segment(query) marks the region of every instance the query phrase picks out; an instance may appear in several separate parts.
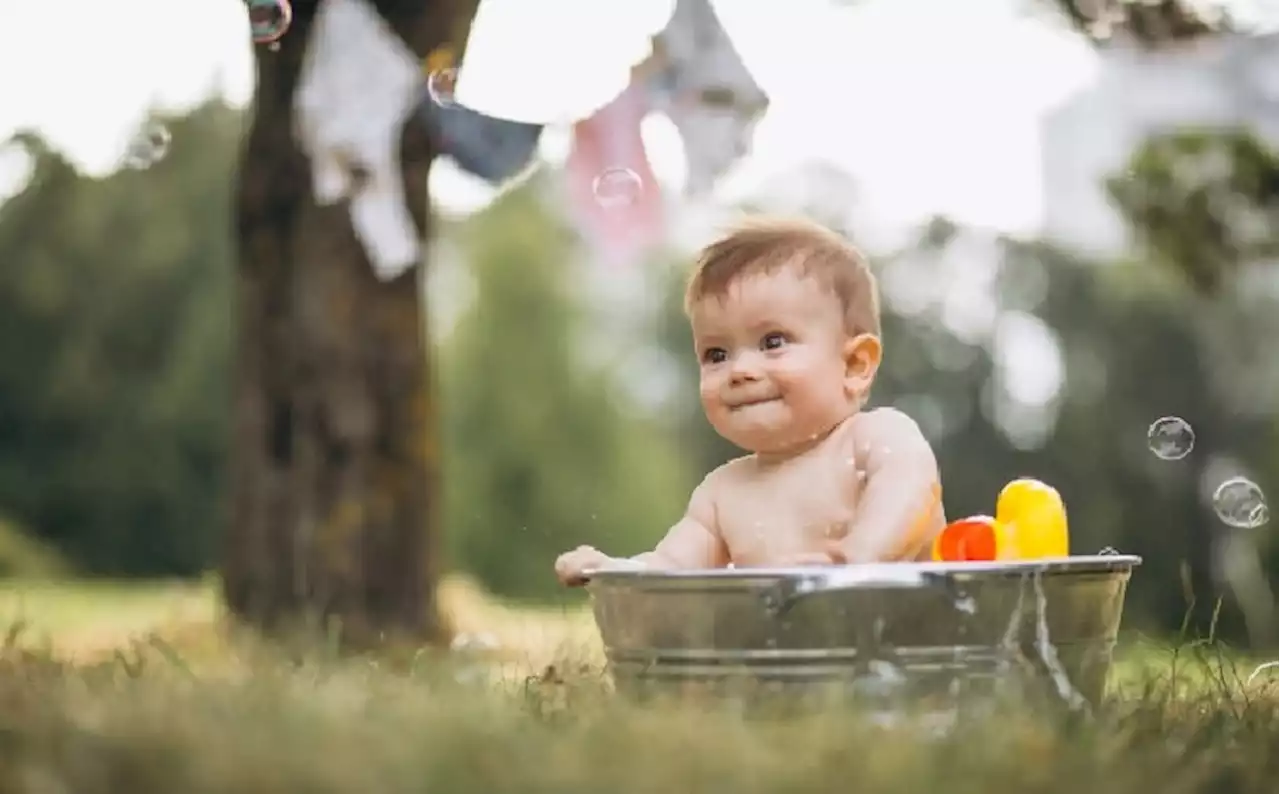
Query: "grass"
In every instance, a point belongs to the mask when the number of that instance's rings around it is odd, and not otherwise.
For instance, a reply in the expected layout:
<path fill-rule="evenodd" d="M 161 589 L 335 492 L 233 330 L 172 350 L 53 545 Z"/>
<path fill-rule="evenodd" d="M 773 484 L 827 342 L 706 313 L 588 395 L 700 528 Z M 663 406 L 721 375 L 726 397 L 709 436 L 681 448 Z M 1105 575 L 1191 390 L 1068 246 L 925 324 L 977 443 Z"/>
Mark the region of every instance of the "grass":
<path fill-rule="evenodd" d="M 393 669 L 382 658 L 338 659 L 318 648 L 300 659 L 252 641 L 223 626 L 211 586 L 42 585 L 0 590 L 0 619 L 24 619 L 27 634 L 11 636 L 0 653 L 0 792 L 131 792 L 393 793 L 606 792 L 813 792 L 852 789 L 862 792 L 1064 792 L 1098 794 L 1277 791 L 1277 705 L 1274 673 L 1244 685 L 1240 662 L 1211 644 L 1189 644 L 1175 652 L 1152 643 L 1130 642 L 1119 659 L 1109 702 L 1089 721 L 1024 708 L 976 718 L 941 736 L 925 735 L 908 725 L 884 726 L 845 710 L 789 716 L 743 715 L 729 703 L 632 704 L 614 696 L 602 675 L 589 616 L 576 610 L 527 611 L 498 604 L 461 580 L 448 582 L 442 600 L 462 632 L 491 634 L 501 650 L 481 653 L 423 654 Z"/>
<path fill-rule="evenodd" d="M 218 603 L 216 580 L 209 579 L 199 583 L 133 583 L 70 581 L 0 581 L 0 625 L 22 624 L 24 637 L 59 657 L 82 662 L 93 662 L 110 657 L 139 638 L 160 637 L 187 658 L 216 665 L 227 661 L 230 646 L 240 641 L 227 626 Z M 497 646 L 496 655 L 509 669 L 527 673 L 542 669 L 559 657 L 572 656 L 598 664 L 604 657 L 587 608 L 546 608 L 512 607 L 495 600 L 465 578 L 451 576 L 442 583 L 439 594 L 444 612 L 463 638 L 470 636 Z"/>

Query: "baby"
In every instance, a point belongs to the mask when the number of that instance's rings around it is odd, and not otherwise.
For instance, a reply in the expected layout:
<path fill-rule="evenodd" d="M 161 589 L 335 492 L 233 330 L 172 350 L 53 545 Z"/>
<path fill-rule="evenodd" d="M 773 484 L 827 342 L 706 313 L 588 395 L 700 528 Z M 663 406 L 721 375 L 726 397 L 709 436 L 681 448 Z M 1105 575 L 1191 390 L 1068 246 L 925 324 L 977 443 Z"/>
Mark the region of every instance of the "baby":
<path fill-rule="evenodd" d="M 686 513 L 652 551 L 621 561 L 585 545 L 561 555 L 554 566 L 561 583 L 583 585 L 593 569 L 642 566 L 662 570 L 859 563 L 923 558 L 944 523 L 938 467 L 932 449 L 913 420 L 891 408 L 863 410 L 882 357 L 877 286 L 863 256 L 839 235 L 807 221 L 758 220 L 742 226 L 705 249 L 699 257 L 684 300 L 700 366 L 700 398 L 707 418 L 721 436 L 752 454 L 732 460 L 709 474 L 693 492 Z"/>

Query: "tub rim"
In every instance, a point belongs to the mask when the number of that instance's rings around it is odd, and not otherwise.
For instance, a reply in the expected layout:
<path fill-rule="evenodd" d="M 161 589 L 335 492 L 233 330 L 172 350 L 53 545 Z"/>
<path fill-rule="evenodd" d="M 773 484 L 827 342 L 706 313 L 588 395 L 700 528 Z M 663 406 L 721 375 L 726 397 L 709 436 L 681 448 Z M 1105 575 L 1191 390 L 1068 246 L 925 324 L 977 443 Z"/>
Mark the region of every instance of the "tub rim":
<path fill-rule="evenodd" d="M 587 572 L 587 588 L 635 583 L 652 584 L 670 583 L 685 586 L 700 581 L 722 585 L 733 583 L 774 582 L 781 580 L 838 580 L 842 587 L 916 586 L 940 579 L 997 578 L 1057 574 L 1128 574 L 1143 563 L 1141 556 L 1125 554 L 1096 554 L 1014 561 L 977 562 L 911 562 L 846 565 L 707 569 L 659 570 L 637 567 L 608 568 Z"/>

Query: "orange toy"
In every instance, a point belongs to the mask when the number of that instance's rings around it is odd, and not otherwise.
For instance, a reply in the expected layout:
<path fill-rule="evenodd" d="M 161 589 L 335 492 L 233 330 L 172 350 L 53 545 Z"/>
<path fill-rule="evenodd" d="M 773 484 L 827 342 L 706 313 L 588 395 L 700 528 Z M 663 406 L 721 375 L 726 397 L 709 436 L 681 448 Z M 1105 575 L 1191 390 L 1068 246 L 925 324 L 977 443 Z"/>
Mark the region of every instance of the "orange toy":
<path fill-rule="evenodd" d="M 1068 556 L 1068 530 L 1065 506 L 1057 491 L 1044 483 L 1028 478 L 1020 478 L 1005 485 L 997 499 L 996 517 L 974 516 L 948 524 L 934 541 L 932 557 L 936 561 L 958 562 L 963 561 L 1021 560 Z"/>
<path fill-rule="evenodd" d="M 1003 530 L 992 517 L 979 515 L 957 520 L 947 525 L 935 540 L 933 551 L 933 559 L 937 561 L 988 561 L 997 559 L 1001 551 Z"/>

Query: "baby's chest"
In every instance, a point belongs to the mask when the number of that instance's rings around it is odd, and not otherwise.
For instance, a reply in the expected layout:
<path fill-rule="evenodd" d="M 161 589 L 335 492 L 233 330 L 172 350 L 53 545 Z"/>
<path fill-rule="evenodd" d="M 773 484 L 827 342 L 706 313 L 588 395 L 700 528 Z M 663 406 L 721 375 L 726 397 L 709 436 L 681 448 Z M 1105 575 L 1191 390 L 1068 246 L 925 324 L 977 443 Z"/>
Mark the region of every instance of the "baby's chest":
<path fill-rule="evenodd" d="M 843 537 L 854 515 L 861 487 L 860 479 L 853 465 L 840 461 L 832 465 L 815 465 L 744 480 L 733 487 L 717 505 L 717 515 L 722 533 L 734 556 L 754 556 L 752 549 L 762 554 L 820 548 L 824 541 Z"/>

